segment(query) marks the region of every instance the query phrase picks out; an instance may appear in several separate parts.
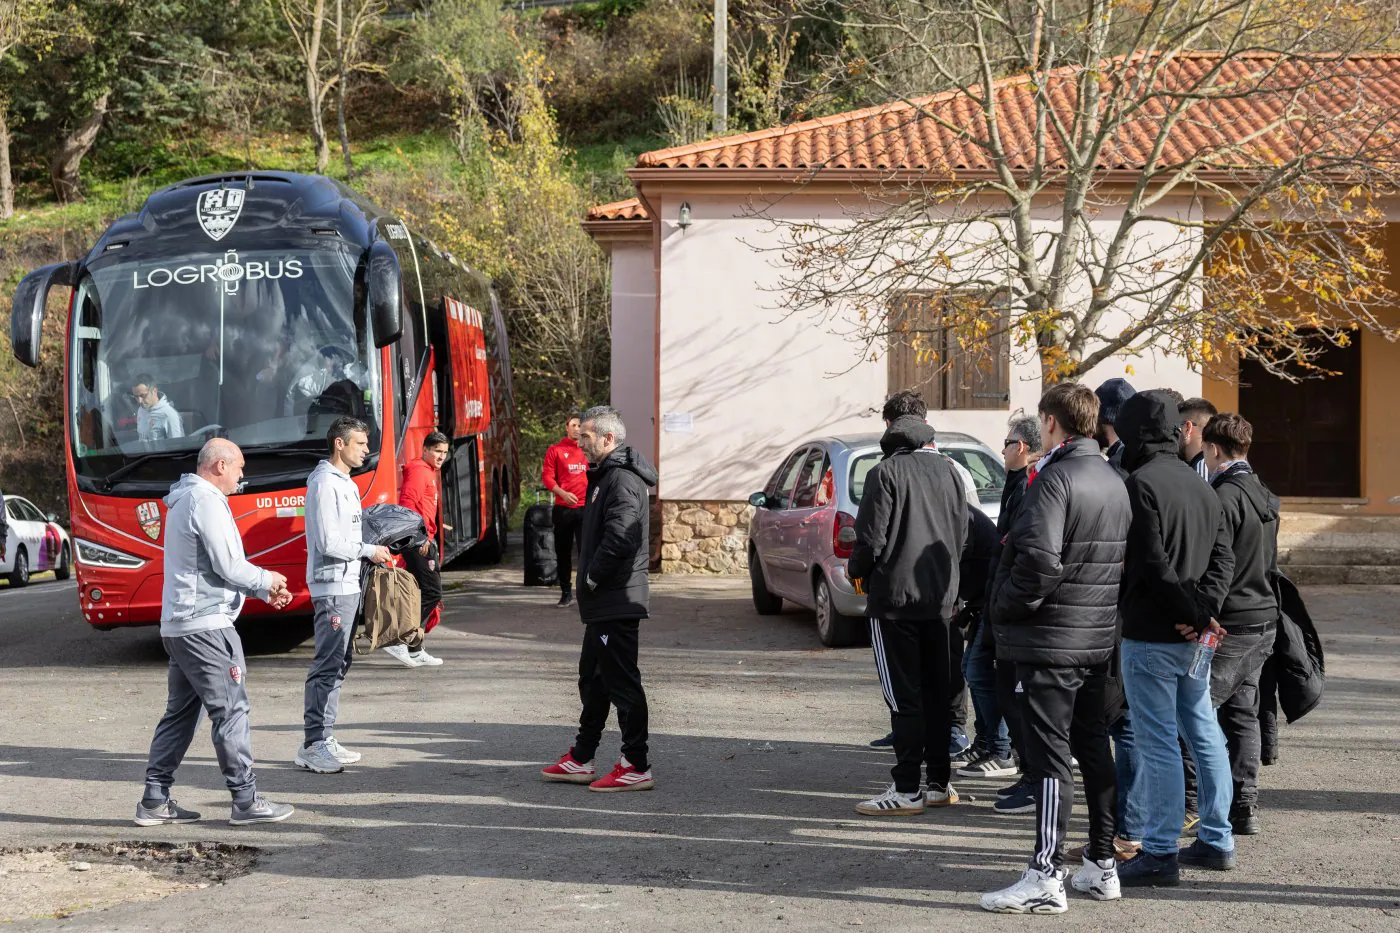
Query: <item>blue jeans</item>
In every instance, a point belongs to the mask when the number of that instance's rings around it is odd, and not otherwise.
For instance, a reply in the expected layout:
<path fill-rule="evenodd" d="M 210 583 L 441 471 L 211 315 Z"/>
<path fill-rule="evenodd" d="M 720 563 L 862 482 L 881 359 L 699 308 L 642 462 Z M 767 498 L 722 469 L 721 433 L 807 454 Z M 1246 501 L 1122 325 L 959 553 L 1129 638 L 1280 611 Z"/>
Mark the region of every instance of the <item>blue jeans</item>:
<path fill-rule="evenodd" d="M 971 695 L 977 744 L 1000 760 L 1010 758 L 1010 739 L 1006 723 L 1001 714 L 998 700 L 994 650 L 991 642 L 990 623 L 983 617 L 963 657 L 963 674 Z"/>
<path fill-rule="evenodd" d="M 1144 812 L 1143 849 L 1157 856 L 1175 855 L 1184 819 L 1185 795 L 1182 758 L 1178 742 L 1178 728 L 1185 739 L 1197 765 L 1199 790 L 1200 840 L 1220 850 L 1231 851 L 1235 847 L 1229 818 L 1233 789 L 1225 739 L 1211 705 L 1209 679 L 1196 680 L 1187 674 L 1195 651 L 1193 643 L 1155 643 L 1124 638 L 1121 652 L 1124 686 L 1133 720 L 1137 770 L 1131 795 Z"/>
<path fill-rule="evenodd" d="M 1132 793 L 1137 771 L 1136 746 L 1130 710 L 1125 710 L 1118 721 L 1110 726 L 1110 734 L 1113 738 L 1115 763 L 1117 778 L 1117 837 L 1125 841 L 1142 842 L 1145 816 L 1140 802 Z"/>

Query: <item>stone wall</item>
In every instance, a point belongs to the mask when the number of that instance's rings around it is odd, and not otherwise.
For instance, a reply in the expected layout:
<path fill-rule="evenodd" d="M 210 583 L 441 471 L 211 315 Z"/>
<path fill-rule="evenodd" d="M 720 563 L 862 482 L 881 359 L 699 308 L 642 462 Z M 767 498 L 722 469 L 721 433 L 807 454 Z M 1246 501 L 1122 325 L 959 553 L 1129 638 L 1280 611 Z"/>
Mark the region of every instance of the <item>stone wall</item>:
<path fill-rule="evenodd" d="M 668 573 L 713 574 L 745 573 L 748 565 L 747 554 L 748 528 L 754 509 L 746 502 L 704 501 L 666 501 L 661 504 L 661 572 Z"/>

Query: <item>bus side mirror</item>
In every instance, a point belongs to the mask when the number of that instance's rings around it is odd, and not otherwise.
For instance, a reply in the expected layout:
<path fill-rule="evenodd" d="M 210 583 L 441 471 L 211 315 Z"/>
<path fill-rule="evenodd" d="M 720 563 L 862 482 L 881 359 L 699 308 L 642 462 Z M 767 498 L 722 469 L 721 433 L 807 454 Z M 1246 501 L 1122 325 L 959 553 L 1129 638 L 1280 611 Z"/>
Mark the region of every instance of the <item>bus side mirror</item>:
<path fill-rule="evenodd" d="M 386 240 L 376 240 L 369 249 L 367 284 L 369 315 L 373 329 L 375 346 L 381 348 L 397 342 L 401 337 L 403 329 L 402 304 L 402 277 L 399 261 L 394 251 Z"/>
<path fill-rule="evenodd" d="M 12 309 L 11 332 L 13 351 L 17 360 L 27 366 L 34 367 L 39 363 L 41 332 L 49 290 L 54 286 L 75 286 L 77 279 L 78 261 L 69 261 L 43 266 L 24 277 L 14 293 Z"/>

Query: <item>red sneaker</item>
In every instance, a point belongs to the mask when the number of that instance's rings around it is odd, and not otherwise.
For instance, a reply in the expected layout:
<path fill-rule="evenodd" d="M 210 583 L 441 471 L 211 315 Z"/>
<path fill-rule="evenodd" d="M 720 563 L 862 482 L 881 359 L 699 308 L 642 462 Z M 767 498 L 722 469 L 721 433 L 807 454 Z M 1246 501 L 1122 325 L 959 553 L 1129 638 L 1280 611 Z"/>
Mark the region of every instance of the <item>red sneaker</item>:
<path fill-rule="evenodd" d="M 591 762 L 579 762 L 572 756 L 572 748 L 554 764 L 542 769 L 541 774 L 544 780 L 548 781 L 587 784 L 593 781 L 596 776 L 596 772 Z"/>
<path fill-rule="evenodd" d="M 623 757 L 608 776 L 589 783 L 590 791 L 607 792 L 652 790 L 655 785 L 650 769 L 644 772 L 636 769 Z"/>

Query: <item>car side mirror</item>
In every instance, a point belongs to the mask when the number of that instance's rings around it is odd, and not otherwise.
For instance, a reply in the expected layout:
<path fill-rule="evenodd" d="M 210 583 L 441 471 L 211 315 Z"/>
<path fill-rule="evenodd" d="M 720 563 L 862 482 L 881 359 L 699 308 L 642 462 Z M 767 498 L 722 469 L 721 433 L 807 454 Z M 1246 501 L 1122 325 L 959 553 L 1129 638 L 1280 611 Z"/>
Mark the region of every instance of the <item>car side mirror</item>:
<path fill-rule="evenodd" d="M 749 504 L 756 508 L 764 508 L 769 502 L 764 492 L 756 492 L 748 498 Z"/>
<path fill-rule="evenodd" d="M 74 286 L 77 280 L 78 261 L 68 261 L 44 266 L 30 273 L 22 279 L 14 294 L 12 306 L 11 333 L 13 352 L 17 360 L 26 366 L 35 367 L 39 362 L 42 326 L 48 294 L 53 286 Z"/>
<path fill-rule="evenodd" d="M 373 329 L 375 347 L 380 348 L 396 343 L 403 334 L 402 300 L 402 273 L 396 253 L 386 240 L 376 240 L 369 249 L 366 283 L 369 315 Z"/>

